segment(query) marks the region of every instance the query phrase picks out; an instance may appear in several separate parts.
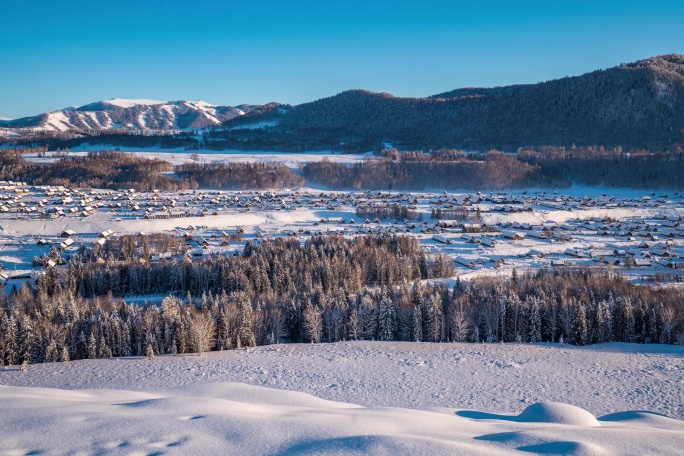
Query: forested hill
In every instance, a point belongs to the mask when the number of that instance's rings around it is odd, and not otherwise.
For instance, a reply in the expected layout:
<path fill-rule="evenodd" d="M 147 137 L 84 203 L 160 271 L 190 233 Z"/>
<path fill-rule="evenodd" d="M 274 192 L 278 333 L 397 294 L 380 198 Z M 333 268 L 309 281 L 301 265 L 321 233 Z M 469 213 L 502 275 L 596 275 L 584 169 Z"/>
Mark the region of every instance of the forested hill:
<path fill-rule="evenodd" d="M 425 98 L 399 98 L 388 94 L 354 90 L 294 107 L 272 105 L 267 109 L 226 122 L 226 126 L 269 124 L 267 128 L 240 129 L 216 134 L 223 139 L 247 148 L 326 149 L 367 150 L 384 142 L 400 148 L 413 149 L 435 149 L 444 147 L 482 150 L 493 148 L 508 150 L 523 146 L 548 145 L 602 145 L 612 147 L 663 149 L 684 142 L 684 55 L 666 55 L 591 73 L 535 84 L 482 89 L 475 88 L 461 89 Z"/>
<path fill-rule="evenodd" d="M 97 103 L 69 111 L 61 111 L 35 118 L 0 122 L 0 142 L 58 147 L 72 147 L 84 143 L 131 147 L 178 147 L 223 150 L 270 150 L 294 152 L 320 150 L 362 152 L 381 149 L 385 143 L 404 150 L 454 149 L 511 151 L 524 146 L 598 146 L 658 150 L 684 148 L 684 55 L 670 54 L 572 77 L 533 84 L 491 88 L 464 88 L 424 98 L 403 98 L 361 90 L 349 90 L 334 96 L 295 106 L 272 103 L 260 106 L 220 107 L 198 102 L 179 102 L 162 104 L 149 100 L 108 100 L 105 104 Z M 170 141 L 169 132 L 210 127 L 202 137 L 194 137 L 187 131 Z"/>

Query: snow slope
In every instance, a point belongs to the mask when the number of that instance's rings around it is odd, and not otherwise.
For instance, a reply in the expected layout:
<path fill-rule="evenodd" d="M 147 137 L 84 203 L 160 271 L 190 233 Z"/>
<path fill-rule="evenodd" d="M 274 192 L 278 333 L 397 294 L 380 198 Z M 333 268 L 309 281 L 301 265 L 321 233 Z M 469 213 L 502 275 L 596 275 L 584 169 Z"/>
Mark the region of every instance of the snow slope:
<path fill-rule="evenodd" d="M 330 400 L 376 407 L 396 406 L 414 408 L 450 407 L 497 412 L 518 413 L 531 403 L 548 401 L 569 403 L 583 408 L 598 416 L 624 410 L 646 410 L 684 419 L 684 349 L 678 346 L 625 344 L 617 343 L 580 347 L 539 344 L 449 344 L 357 341 L 332 344 L 296 344 L 263 346 L 249 349 L 207 353 L 201 356 L 181 357 L 163 356 L 151 361 L 143 359 L 84 360 L 65 363 L 32 365 L 28 373 L 12 369 L 0 370 L 0 384 L 7 385 L 75 389 L 126 388 L 131 390 L 228 381 L 300 391 Z"/>
<path fill-rule="evenodd" d="M 684 442 L 684 422 L 664 416 L 684 417 L 682 347 L 609 344 L 586 348 L 531 345 L 352 342 L 335 344 L 271 346 L 206 354 L 202 356 L 93 360 L 31 366 L 26 373 L 12 367 L 0 371 L 0 385 L 0 399 L 0 447 L 5 454 L 51 453 L 180 454 L 531 454 L 679 454 Z"/>
<path fill-rule="evenodd" d="M 231 383 L 219 383 L 142 392 L 126 391 L 73 391 L 4 387 L 0 387 L 0 399 L 5 413 L 0 416 L 0 423 L 4 431 L 0 436 L 0 445 L 7 454 L 110 454 L 321 454 L 332 455 L 377 454 L 426 454 L 499 455 L 524 453 L 597 455 L 622 454 L 677 454 L 684 441 L 683 422 L 655 415 L 630 412 L 598 421 L 586 411 L 564 404 L 534 404 L 535 419 L 529 420 L 527 410 L 517 416 L 484 414 L 459 410 L 422 411 L 393 408 L 365 408 L 347 404 L 324 401 L 304 394 Z"/>

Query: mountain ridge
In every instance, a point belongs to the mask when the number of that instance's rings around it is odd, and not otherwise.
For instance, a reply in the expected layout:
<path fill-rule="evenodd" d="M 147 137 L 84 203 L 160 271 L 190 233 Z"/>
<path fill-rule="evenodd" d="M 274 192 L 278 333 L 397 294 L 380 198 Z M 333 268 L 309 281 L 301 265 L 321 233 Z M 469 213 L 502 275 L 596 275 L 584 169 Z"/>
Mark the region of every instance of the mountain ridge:
<path fill-rule="evenodd" d="M 279 143 L 315 143 L 323 148 L 333 148 L 337 145 L 357 144 L 360 149 L 388 143 L 404 149 L 460 148 L 465 149 L 513 149 L 523 146 L 548 145 L 588 145 L 621 146 L 633 148 L 666 148 L 676 144 L 684 144 L 684 55 L 669 54 L 611 68 L 534 84 L 525 84 L 488 88 L 465 88 L 421 98 L 404 98 L 362 90 L 348 90 L 333 96 L 291 107 L 286 114 L 259 113 L 225 121 L 226 128 L 266 118 L 278 124 L 267 133 Z M 267 143 L 265 138 L 240 137 L 235 133 L 219 135 L 226 141 L 250 141 Z"/>
<path fill-rule="evenodd" d="M 176 101 L 139 100 L 115 98 L 90 103 L 77 107 L 72 107 L 28 117 L 17 119 L 0 121 L 0 127 L 30 131 L 63 132 L 97 130 L 163 131 L 202 128 L 219 125 L 225 121 L 252 111 L 256 106 L 244 104 L 238 107 L 214 105 L 206 102 L 182 100 Z"/>
<path fill-rule="evenodd" d="M 205 133 L 202 140 L 204 147 L 218 149 L 303 151 L 308 150 L 336 150 L 350 152 L 376 150 L 388 144 L 404 149 L 428 149 L 451 148 L 484 150 L 492 148 L 509 150 L 524 146 L 557 145 L 602 145 L 607 147 L 648 148 L 684 147 L 684 54 L 667 54 L 586 73 L 537 83 L 485 88 L 463 88 L 419 98 L 398 97 L 388 93 L 356 89 L 347 90 L 332 96 L 297 105 L 274 103 L 228 107 L 193 101 L 157 102 L 153 100 L 104 100 L 79 107 L 12 121 L 0 121 L 0 128 L 14 128 L 21 136 L 22 128 L 33 132 L 49 126 L 53 132 L 63 133 L 113 129 L 167 133 L 175 131 L 215 127 Z"/>

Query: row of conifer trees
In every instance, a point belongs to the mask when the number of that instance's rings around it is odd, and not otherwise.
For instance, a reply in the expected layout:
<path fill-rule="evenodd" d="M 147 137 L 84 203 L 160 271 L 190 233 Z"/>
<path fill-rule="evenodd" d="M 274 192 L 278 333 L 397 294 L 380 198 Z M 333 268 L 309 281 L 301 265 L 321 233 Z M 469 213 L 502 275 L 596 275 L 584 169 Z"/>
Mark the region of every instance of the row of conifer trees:
<path fill-rule="evenodd" d="M 578 345 L 607 342 L 678 343 L 684 330 L 684 302 L 681 289 L 636 285 L 609 271 L 596 269 L 541 270 L 516 274 L 509 280 L 481 279 L 448 287 L 424 280 L 453 276 L 453 267 L 441 257 L 427 257 L 413 237 L 384 235 L 347 239 L 341 236 L 316 236 L 302 245 L 296 241 L 280 239 L 247 246 L 242 255 L 191 261 L 169 265 L 153 265 L 134 262 L 85 263 L 76 255 L 61 272 L 44 276 L 33 290 L 25 286 L 9 295 L 0 292 L 0 360 L 4 364 L 63 361 L 73 359 L 191 353 L 277 343 L 335 342 L 345 340 L 365 340 L 439 342 L 567 342 Z M 159 305 L 134 305 L 117 296 L 121 291 L 138 295 L 152 292 L 165 297 Z M 178 268 L 178 278 L 160 279 L 171 271 L 165 267 Z M 135 271 L 136 281 L 125 277 Z"/>

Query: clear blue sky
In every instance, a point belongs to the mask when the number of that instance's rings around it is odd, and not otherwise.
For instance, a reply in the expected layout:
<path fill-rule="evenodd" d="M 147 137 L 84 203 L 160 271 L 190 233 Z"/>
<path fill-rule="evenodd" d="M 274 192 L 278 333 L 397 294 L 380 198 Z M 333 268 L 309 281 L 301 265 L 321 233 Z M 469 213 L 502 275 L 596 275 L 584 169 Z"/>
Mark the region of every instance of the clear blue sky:
<path fill-rule="evenodd" d="M 0 0 L 0 116 L 16 118 L 113 97 L 168 100 L 189 99 L 229 105 L 275 101 L 296 104 L 355 88 L 389 92 L 401 96 L 425 96 L 461 87 L 530 83 L 583 73 L 665 53 L 684 53 L 684 1 L 554 1 L 413 1 L 253 0 L 230 1 L 120 0 L 17 1 Z"/>

